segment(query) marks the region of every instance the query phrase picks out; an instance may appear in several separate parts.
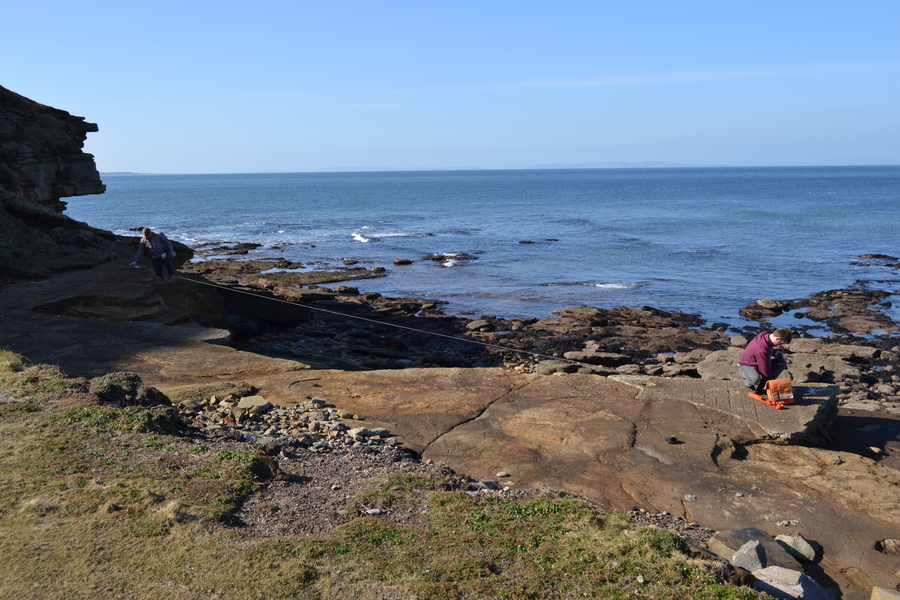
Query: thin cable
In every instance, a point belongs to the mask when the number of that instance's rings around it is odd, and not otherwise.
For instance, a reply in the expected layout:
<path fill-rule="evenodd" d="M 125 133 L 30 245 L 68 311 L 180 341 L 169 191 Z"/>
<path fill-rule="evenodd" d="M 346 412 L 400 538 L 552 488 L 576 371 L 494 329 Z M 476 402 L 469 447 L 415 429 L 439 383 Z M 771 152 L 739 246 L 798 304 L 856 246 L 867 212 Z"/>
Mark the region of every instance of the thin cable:
<path fill-rule="evenodd" d="M 468 343 L 536 357 L 562 361 L 591 368 L 596 366 L 566 358 L 547 355 L 543 354 L 455 336 L 392 323 L 389 323 L 312 306 L 293 301 L 289 301 L 281 298 L 265 296 L 247 291 L 221 285 L 206 281 L 192 279 L 181 276 L 179 279 L 207 286 L 245 294 L 253 297 L 287 304 L 291 306 L 297 306 L 346 318 L 364 321 L 384 326 L 397 328 L 424 334 Z"/>

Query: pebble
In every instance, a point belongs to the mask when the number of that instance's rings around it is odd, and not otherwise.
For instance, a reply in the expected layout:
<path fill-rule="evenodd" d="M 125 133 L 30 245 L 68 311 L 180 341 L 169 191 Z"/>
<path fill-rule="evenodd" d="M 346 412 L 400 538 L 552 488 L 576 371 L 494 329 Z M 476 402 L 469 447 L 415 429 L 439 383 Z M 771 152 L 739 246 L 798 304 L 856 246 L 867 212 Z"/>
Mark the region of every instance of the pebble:
<path fill-rule="evenodd" d="M 183 402 L 176 407 L 183 422 L 190 428 L 223 435 L 236 435 L 247 441 L 263 445 L 280 442 L 289 445 L 298 444 L 315 452 L 330 452 L 334 450 L 353 447 L 380 445 L 402 445 L 387 428 L 349 428 L 342 420 L 354 420 L 356 416 L 344 410 L 326 407 L 328 403 L 323 398 L 315 397 L 294 407 L 275 407 L 260 397 L 236 398 L 229 396 L 223 399 L 212 396 L 205 405 L 194 402 Z M 250 408 L 238 409 L 241 404 Z"/>
<path fill-rule="evenodd" d="M 780 527 L 789 527 L 794 526 L 799 524 L 799 520 L 782 520 L 776 522 L 776 525 Z"/>

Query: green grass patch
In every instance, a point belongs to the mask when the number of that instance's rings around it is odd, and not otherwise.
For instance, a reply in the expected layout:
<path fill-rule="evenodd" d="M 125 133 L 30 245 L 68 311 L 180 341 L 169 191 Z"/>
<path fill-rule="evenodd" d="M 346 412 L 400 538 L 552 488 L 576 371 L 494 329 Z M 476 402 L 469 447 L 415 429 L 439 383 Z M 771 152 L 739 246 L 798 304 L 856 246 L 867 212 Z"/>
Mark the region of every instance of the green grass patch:
<path fill-rule="evenodd" d="M 522 501 L 492 496 L 475 498 L 454 489 L 452 475 L 429 477 L 392 474 L 370 489 L 355 491 L 351 503 L 420 514 L 416 524 L 400 524 L 383 517 L 360 517 L 321 537 L 254 538 L 235 519 L 236 510 L 266 482 L 282 477 L 276 461 L 262 452 L 236 450 L 165 433 L 152 409 L 84 404 L 59 409 L 53 400 L 82 384 L 49 367 L 34 367 L 8 353 L 0 352 L 0 393 L 18 398 L 23 391 L 29 395 L 28 403 L 0 403 L 0 545 L 6 566 L 0 582 L 0 598 L 66 598 L 129 597 L 137 600 L 212 598 L 242 600 L 299 598 L 325 600 L 342 598 L 455 599 L 653 598 L 661 600 L 687 598 L 738 600 L 758 597 L 750 590 L 725 584 L 721 565 L 692 559 L 681 553 L 679 539 L 669 532 L 633 526 L 624 516 L 601 514 L 579 499 L 557 493 Z M 261 505 L 274 519 L 285 518 L 275 505 Z"/>

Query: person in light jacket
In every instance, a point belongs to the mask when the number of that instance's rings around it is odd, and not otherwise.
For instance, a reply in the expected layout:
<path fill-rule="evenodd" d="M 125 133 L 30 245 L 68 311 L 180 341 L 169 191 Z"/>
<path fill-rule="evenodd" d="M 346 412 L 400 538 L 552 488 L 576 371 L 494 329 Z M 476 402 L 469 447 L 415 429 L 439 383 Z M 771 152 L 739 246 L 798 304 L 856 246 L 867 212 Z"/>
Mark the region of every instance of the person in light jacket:
<path fill-rule="evenodd" d="M 146 227 L 142 229 L 143 235 L 131 266 L 137 266 L 138 261 L 143 255 L 145 248 L 150 250 L 152 258 L 152 268 L 158 277 L 164 278 L 163 266 L 166 270 L 168 279 L 175 279 L 175 270 L 171 260 L 176 254 L 171 243 L 165 235 L 159 231 L 154 231 Z"/>

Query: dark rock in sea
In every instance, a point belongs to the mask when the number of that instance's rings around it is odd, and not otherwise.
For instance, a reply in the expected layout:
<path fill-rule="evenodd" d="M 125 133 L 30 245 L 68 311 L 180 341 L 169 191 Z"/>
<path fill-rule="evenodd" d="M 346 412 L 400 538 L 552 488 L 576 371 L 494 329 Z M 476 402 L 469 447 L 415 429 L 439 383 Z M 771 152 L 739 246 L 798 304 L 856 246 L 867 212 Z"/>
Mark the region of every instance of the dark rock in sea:
<path fill-rule="evenodd" d="M 895 261 L 900 259 L 889 255 L 881 254 L 865 254 L 858 257 L 863 259 L 880 260 L 888 260 Z"/>

